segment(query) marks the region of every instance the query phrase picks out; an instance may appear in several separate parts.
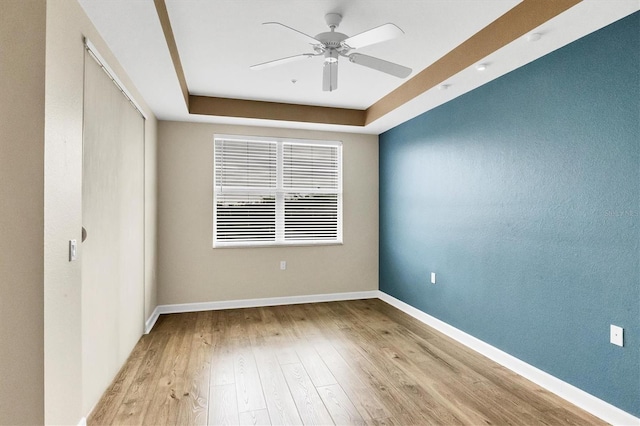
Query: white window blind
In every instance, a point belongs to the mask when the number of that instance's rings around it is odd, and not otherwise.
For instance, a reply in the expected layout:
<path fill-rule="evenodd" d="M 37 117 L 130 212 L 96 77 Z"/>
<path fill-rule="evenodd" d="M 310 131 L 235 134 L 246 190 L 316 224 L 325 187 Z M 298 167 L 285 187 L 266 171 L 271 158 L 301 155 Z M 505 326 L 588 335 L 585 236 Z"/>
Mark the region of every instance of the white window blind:
<path fill-rule="evenodd" d="M 342 242 L 342 148 L 340 142 L 321 142 L 217 135 L 214 140 L 214 247 L 272 245 L 333 244 Z"/>

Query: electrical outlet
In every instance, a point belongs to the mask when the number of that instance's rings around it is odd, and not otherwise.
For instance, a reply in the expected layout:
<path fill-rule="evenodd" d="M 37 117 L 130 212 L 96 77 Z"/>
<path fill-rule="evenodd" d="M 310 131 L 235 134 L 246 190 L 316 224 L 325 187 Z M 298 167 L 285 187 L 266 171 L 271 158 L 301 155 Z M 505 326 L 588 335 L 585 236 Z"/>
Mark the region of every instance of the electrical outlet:
<path fill-rule="evenodd" d="M 280 270 L 286 270 L 287 265 L 286 263 L 288 262 L 284 261 L 280 261 Z"/>
<path fill-rule="evenodd" d="M 622 347 L 624 346 L 623 332 L 623 328 L 618 326 L 612 325 L 610 325 L 610 343 Z"/>
<path fill-rule="evenodd" d="M 431 284 L 436 284 L 436 274 L 435 272 L 431 272 L 430 276 L 430 280 Z"/>

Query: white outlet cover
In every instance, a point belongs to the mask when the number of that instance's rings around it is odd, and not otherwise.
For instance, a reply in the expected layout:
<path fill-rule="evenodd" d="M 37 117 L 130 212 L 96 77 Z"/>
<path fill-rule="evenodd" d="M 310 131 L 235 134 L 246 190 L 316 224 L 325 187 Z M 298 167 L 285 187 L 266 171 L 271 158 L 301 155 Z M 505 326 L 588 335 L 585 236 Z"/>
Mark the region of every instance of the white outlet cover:
<path fill-rule="evenodd" d="M 282 270 L 286 270 L 286 261 L 281 261 L 280 264 L 280 269 Z"/>
<path fill-rule="evenodd" d="M 623 328 L 618 326 L 612 325 L 610 325 L 610 343 L 611 343 L 618 346 L 623 347 Z"/>

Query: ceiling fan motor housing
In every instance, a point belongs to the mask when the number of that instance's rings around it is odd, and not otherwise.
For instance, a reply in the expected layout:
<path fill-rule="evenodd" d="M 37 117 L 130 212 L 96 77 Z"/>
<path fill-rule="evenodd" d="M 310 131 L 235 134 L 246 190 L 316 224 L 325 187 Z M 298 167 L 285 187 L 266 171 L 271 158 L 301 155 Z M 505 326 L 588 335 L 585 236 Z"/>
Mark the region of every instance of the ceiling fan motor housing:
<path fill-rule="evenodd" d="M 334 31 L 339 25 L 342 19 L 341 15 L 337 13 L 329 13 L 325 15 L 325 21 L 332 31 L 316 34 L 315 39 L 322 43 L 314 47 L 317 53 L 324 53 L 326 62 L 332 63 L 337 61 L 340 54 L 345 55 L 351 49 L 342 42 L 348 38 L 348 35 Z"/>
<path fill-rule="evenodd" d="M 324 32 L 319 34 L 315 36 L 316 39 L 328 47 L 334 47 L 336 48 L 341 46 L 341 42 L 348 38 L 348 36 L 342 33 L 331 31 L 333 32 Z"/>

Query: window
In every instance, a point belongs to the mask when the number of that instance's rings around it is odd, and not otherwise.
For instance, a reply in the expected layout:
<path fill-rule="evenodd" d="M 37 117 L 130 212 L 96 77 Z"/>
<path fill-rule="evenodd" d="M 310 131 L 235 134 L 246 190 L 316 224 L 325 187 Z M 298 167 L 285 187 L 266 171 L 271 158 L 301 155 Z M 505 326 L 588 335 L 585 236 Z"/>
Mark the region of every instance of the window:
<path fill-rule="evenodd" d="M 216 135 L 214 139 L 214 247 L 333 244 L 342 243 L 342 147 L 340 142 L 295 140 Z"/>

